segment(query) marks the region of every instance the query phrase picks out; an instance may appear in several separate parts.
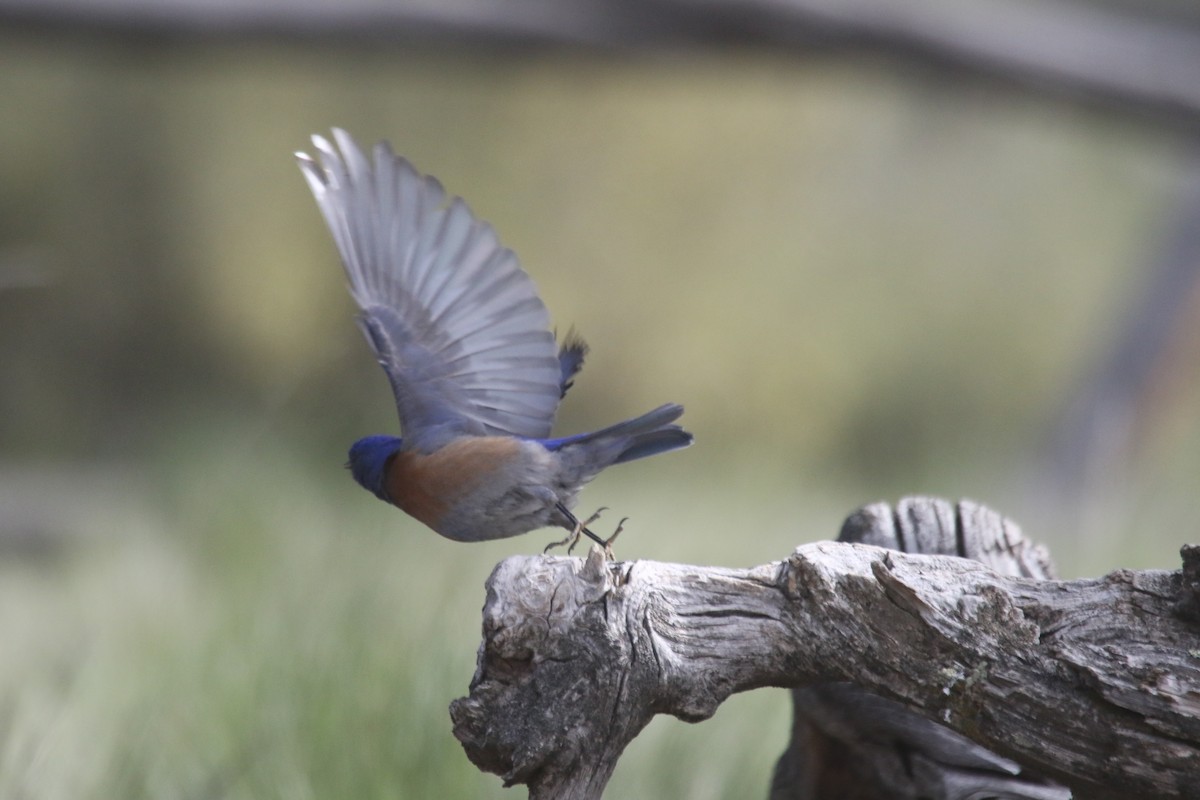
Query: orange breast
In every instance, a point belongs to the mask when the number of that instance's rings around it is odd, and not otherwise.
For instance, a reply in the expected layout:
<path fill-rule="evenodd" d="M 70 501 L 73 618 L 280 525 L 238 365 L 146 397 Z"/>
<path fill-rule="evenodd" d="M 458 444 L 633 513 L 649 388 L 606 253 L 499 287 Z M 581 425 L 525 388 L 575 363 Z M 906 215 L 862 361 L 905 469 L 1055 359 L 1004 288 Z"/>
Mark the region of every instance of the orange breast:
<path fill-rule="evenodd" d="M 471 493 L 488 481 L 497 479 L 504 465 L 519 455 L 520 441 L 506 437 L 466 437 L 457 440 L 430 454 L 403 451 L 394 458 L 388 469 L 386 487 L 390 498 L 399 508 L 436 531 L 438 524 L 456 503 L 469 502 Z"/>

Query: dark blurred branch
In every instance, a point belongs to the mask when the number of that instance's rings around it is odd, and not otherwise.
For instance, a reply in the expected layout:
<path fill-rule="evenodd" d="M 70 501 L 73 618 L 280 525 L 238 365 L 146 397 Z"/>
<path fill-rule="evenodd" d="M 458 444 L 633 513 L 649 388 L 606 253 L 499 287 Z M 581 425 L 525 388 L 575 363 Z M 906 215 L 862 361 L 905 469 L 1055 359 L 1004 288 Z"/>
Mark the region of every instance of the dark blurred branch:
<path fill-rule="evenodd" d="M 270 36 L 362 39 L 462 39 L 483 43 L 581 45 L 596 48 L 649 48 L 667 45 L 772 45 L 792 52 L 814 48 L 868 47 L 931 63 L 1102 103 L 1122 111 L 1152 114 L 1193 131 L 1200 127 L 1200 34 L 1194 26 L 1168 23 L 1133 12 L 1062 0 L 1022 3 L 1000 0 L 883 2 L 879 0 L 509 0 L 435 0 L 390 4 L 359 0 L 338 3 L 297 0 L 217 1 L 105 0 L 0 0 L 0 23 L 148 36 Z"/>
<path fill-rule="evenodd" d="M 1157 426 L 1173 401 L 1190 396 L 1198 376 L 1195 355 L 1200 338 L 1200 148 L 1195 148 L 1179 165 L 1180 194 L 1145 255 L 1140 253 L 1134 267 L 1141 283 L 1117 311 L 1116 330 L 1100 332 L 1113 338 L 1100 351 L 1100 359 L 1074 392 L 1049 442 L 1051 449 L 1040 482 L 1051 494 L 1046 502 L 1061 505 L 1064 496 L 1072 498 L 1067 507 L 1080 509 L 1105 508 L 1099 500 L 1129 488 L 1129 470 L 1137 450 Z"/>

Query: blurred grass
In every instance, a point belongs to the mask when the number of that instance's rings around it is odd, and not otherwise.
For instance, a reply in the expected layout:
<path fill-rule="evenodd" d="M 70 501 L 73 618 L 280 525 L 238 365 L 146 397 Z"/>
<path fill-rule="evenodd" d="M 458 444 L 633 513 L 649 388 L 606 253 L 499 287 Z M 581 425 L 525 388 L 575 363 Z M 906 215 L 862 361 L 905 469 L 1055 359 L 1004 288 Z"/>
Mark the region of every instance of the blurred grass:
<path fill-rule="evenodd" d="M 384 137 L 488 218 L 534 276 L 560 329 L 575 322 L 594 345 L 589 364 L 563 410 L 559 431 L 585 430 L 670 400 L 686 403 L 696 448 L 601 475 L 581 505 L 633 517 L 620 556 L 746 566 L 782 557 L 799 542 L 830 537 L 854 506 L 911 492 L 974 497 L 1018 518 L 1035 538 L 1048 539 L 1067 575 L 1175 563 L 1175 549 L 1192 532 L 1200 434 L 1193 413 L 1176 415 L 1137 465 L 1105 522 L 1123 535 L 1078 546 L 1040 517 L 1028 494 L 1044 437 L 1071 388 L 1107 344 L 1177 185 L 1178 142 L 1151 129 L 867 60 L 791 59 L 746 53 L 618 58 L 402 47 L 167 46 L 84 37 L 47 41 L 3 32 L 0 44 L 0 357 L 6 380 L 0 410 L 0 798 L 512 797 L 466 761 L 450 732 L 447 703 L 465 693 L 474 665 L 485 576 L 504 555 L 539 550 L 552 533 L 467 547 L 439 539 L 357 489 L 340 467 L 350 440 L 395 426 L 386 384 L 355 331 L 332 246 L 289 155 L 313 132 L 343 125 L 365 143 Z M 702 726 L 659 719 L 629 748 L 612 781 L 612 796 L 762 797 L 789 723 L 784 692 L 762 691 L 734 699 Z M 48 541 L 44 553 L 8 549 L 19 530 Z"/>
<path fill-rule="evenodd" d="M 79 541 L 54 560 L 0 564 L 0 685 L 4 701 L 0 731 L 0 796 L 52 798 L 503 796 L 498 781 L 470 768 L 449 729 L 448 700 L 465 693 L 475 663 L 483 580 L 497 560 L 513 551 L 512 542 L 463 547 L 436 538 L 377 502 L 367 504 L 334 463 L 316 472 L 250 433 L 202 448 L 187 440 L 170 444 L 154 463 L 158 477 L 142 477 L 146 495 L 128 492 L 120 508 L 95 507 Z M 731 797 L 765 781 L 787 724 L 782 692 L 760 692 L 721 711 L 719 724 L 691 727 L 674 721 L 654 724 L 631 748 L 613 783 L 614 796 Z M 652 533 L 635 524 L 625 536 L 632 546 Z M 533 534 L 517 550 L 540 547 L 549 536 Z M 634 502 L 652 500 L 654 488 L 628 492 Z M 722 752 L 719 765 L 702 754 Z"/>

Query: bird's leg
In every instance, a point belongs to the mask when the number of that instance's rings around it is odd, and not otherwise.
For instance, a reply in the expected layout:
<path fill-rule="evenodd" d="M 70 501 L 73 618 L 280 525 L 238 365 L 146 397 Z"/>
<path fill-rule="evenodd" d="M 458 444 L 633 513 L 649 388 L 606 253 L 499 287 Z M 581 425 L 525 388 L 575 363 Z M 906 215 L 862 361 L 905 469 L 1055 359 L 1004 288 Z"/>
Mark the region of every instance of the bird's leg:
<path fill-rule="evenodd" d="M 568 555 L 572 551 L 582 534 L 587 536 L 603 547 L 607 547 L 607 543 L 586 527 L 597 520 L 606 507 L 601 507 L 586 520 L 582 522 L 577 518 L 563 505 L 559 503 L 555 506 L 573 527 L 571 533 L 563 540 L 550 543 L 544 549 L 544 553 L 557 546 L 568 545 Z"/>
<path fill-rule="evenodd" d="M 608 541 L 600 539 L 597 535 L 590 531 L 587 526 L 597 521 L 600 517 L 603 511 L 607 510 L 607 507 L 599 507 L 587 520 L 582 523 L 576 523 L 576 529 L 573 533 L 573 540 L 567 547 L 568 556 L 578 542 L 581 533 L 585 533 L 592 539 L 603 547 L 608 554 Z"/>
<path fill-rule="evenodd" d="M 565 507 L 559 504 L 558 509 L 574 527 L 568 537 L 560 541 L 549 543 L 544 550 L 544 554 L 552 548 L 567 545 L 567 551 L 569 555 L 577 543 L 581 535 L 585 534 L 602 547 L 607 560 L 615 560 L 612 548 L 613 543 L 622 531 L 625 523 L 630 519 L 626 517 L 621 519 L 612 535 L 606 539 L 602 539 L 586 527 L 598 520 L 602 513 L 608 507 L 601 507 L 585 521 L 581 522 Z"/>

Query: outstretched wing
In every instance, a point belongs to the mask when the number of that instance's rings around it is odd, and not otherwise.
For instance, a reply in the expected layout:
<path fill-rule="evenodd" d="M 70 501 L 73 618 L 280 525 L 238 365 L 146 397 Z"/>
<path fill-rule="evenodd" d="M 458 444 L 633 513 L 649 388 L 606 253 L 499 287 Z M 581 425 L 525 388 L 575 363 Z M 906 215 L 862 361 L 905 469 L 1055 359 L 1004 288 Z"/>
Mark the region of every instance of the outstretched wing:
<path fill-rule="evenodd" d="M 501 245 L 491 226 L 475 217 L 460 197 L 448 200 L 438 181 L 420 174 L 384 142 L 376 146 L 372 164 L 346 132 L 334 128 L 333 135 L 341 153 L 321 136 L 312 137 L 320 162 L 300 152 L 296 157 L 333 235 L 349 280 L 351 294 L 362 310 L 360 324 L 390 380 L 395 394 L 403 433 L 412 445 L 419 446 L 422 434 L 439 439 L 447 433 L 506 434 L 537 438 L 548 437 L 561 395 L 562 372 L 546 308 L 513 253 Z"/>

